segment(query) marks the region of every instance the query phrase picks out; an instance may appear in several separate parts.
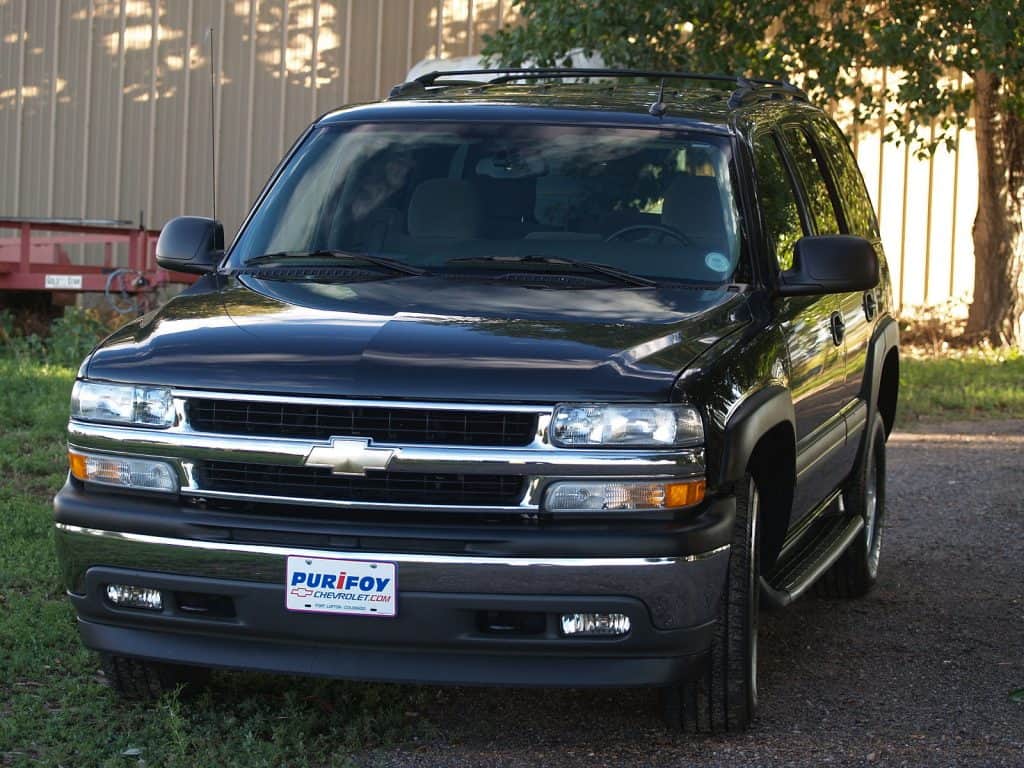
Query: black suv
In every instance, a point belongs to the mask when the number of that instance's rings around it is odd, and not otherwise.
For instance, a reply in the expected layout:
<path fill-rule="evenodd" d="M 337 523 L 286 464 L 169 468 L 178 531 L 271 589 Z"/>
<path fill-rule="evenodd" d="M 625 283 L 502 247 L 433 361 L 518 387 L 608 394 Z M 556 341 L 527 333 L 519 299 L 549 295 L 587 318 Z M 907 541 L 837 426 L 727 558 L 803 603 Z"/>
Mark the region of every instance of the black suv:
<path fill-rule="evenodd" d="M 219 667 L 392 681 L 550 686 L 650 686 L 660 688 L 669 721 L 688 731 L 742 730 L 755 713 L 758 606 L 785 606 L 813 585 L 829 596 L 863 596 L 876 579 L 884 514 L 885 446 L 898 399 L 898 335 L 876 220 L 853 155 L 837 126 L 788 83 L 732 77 L 594 70 L 497 70 L 429 75 L 396 87 L 387 101 L 333 111 L 311 125 L 279 165 L 227 252 L 219 223 L 191 216 L 172 220 L 159 238 L 158 259 L 165 268 L 204 275 L 188 291 L 106 339 L 82 364 L 73 392 L 69 428 L 70 477 L 55 499 L 56 539 L 63 577 L 85 644 L 101 653 L 110 682 L 125 695 L 150 695 Z"/>

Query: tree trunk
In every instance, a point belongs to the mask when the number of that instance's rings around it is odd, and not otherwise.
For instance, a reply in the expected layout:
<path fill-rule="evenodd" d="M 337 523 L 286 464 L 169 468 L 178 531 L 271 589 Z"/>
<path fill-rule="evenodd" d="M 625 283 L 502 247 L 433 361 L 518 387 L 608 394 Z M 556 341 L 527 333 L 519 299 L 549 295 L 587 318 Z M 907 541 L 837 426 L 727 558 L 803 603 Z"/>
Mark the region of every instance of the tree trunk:
<path fill-rule="evenodd" d="M 1021 212 L 1024 194 L 1021 183 L 1024 167 L 1024 120 L 1007 113 L 1001 102 L 999 79 L 989 72 L 979 71 L 974 74 L 975 94 L 974 98 L 978 173 L 978 207 L 973 229 L 975 261 L 974 294 L 969 310 L 966 334 L 979 340 L 987 339 L 994 344 L 1014 344 L 1024 342 L 1024 332 L 1021 327 L 1021 316 L 1024 311 L 1024 287 L 1022 283 L 1022 265 L 1024 261 L 1024 229 Z"/>

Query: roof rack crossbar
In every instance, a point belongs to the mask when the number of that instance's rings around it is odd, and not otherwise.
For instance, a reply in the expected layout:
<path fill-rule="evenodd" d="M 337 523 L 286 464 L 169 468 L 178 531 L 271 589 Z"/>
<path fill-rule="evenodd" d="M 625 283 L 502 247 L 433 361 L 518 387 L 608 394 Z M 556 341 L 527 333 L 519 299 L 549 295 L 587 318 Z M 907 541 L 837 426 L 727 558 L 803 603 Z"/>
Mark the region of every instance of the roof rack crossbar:
<path fill-rule="evenodd" d="M 740 106 L 752 97 L 778 98 L 785 96 L 805 101 L 809 99 L 802 90 L 784 80 L 715 73 L 707 74 L 681 71 L 680 72 L 632 69 L 553 67 L 534 68 L 514 67 L 487 68 L 431 71 L 410 81 L 399 84 L 392 88 L 389 98 L 396 98 L 411 92 L 420 92 L 430 87 L 477 86 L 497 85 L 520 80 L 532 80 L 589 77 L 642 78 L 657 80 L 690 80 L 729 83 L 736 86 L 729 100 L 730 107 Z M 478 77 L 485 75 L 494 75 L 486 80 L 449 79 L 471 76 Z"/>
<path fill-rule="evenodd" d="M 790 98 L 801 101 L 809 101 L 807 94 L 801 89 L 784 80 L 768 80 L 738 77 L 739 86 L 731 95 L 728 102 L 729 108 L 736 108 L 751 101 L 766 99 Z"/>

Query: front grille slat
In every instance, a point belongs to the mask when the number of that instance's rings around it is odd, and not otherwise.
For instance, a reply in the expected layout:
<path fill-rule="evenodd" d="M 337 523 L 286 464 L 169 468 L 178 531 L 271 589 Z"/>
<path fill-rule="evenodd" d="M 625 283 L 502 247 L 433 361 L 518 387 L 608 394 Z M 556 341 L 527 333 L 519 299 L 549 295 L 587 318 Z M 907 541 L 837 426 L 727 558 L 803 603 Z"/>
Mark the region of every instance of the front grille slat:
<path fill-rule="evenodd" d="M 525 479 L 520 476 L 460 474 L 436 474 L 393 472 L 369 472 L 366 477 L 350 477 L 334 475 L 326 468 L 296 467 L 225 461 L 207 461 L 200 465 L 199 470 L 204 490 L 276 497 L 315 498 L 361 502 L 430 504 L 460 506 L 510 506 L 518 504 L 522 496 Z"/>
<path fill-rule="evenodd" d="M 220 400 L 216 398 L 190 398 L 186 406 L 190 426 L 198 432 L 312 439 L 325 439 L 336 436 L 366 437 L 381 443 L 429 444 L 460 446 L 518 447 L 528 445 L 536 434 L 537 418 L 533 413 L 470 411 L 438 409 L 304 403 Z"/>

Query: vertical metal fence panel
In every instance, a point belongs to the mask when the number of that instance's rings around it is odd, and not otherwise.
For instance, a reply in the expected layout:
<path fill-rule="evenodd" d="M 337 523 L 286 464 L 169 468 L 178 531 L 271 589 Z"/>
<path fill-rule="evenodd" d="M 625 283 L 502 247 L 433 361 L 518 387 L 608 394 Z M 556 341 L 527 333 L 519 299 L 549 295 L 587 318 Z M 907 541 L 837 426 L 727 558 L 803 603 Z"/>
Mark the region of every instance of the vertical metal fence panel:
<path fill-rule="evenodd" d="M 345 61 L 345 48 L 350 32 L 347 28 L 347 0 L 321 0 L 319 12 L 319 27 L 317 55 L 314 65 L 318 90 L 317 115 L 322 114 L 343 104 L 346 78 L 348 73 Z"/>
<path fill-rule="evenodd" d="M 429 57 L 436 58 L 438 54 L 437 47 L 439 16 L 438 12 L 439 6 L 437 0 L 412 0 L 412 11 L 414 18 L 412 42 L 413 42 L 411 59 L 415 63 Z"/>
<path fill-rule="evenodd" d="M 149 157 L 149 138 L 152 125 L 150 97 L 153 77 L 151 47 L 156 42 L 153 36 L 153 5 L 157 0 L 135 0 L 123 6 L 124 53 L 123 58 L 124 79 L 121 90 L 120 107 L 123 121 L 119 156 L 120 170 L 120 198 L 117 202 L 116 217 L 138 222 L 141 214 L 146 223 L 151 212 L 145 210 L 148 202 Z"/>
<path fill-rule="evenodd" d="M 442 57 L 450 58 L 470 55 L 468 29 L 471 0 L 446 0 L 443 7 Z"/>
<path fill-rule="evenodd" d="M 211 37 L 208 30 L 217 26 L 220 19 L 220 0 L 196 0 L 192 6 L 191 25 L 188 31 L 191 45 L 188 98 L 185 104 L 184 120 L 186 135 L 183 147 L 184 154 L 183 159 L 185 196 L 183 214 L 211 215 L 212 209 L 212 179 L 214 147 L 211 137 L 212 102 L 216 103 L 216 94 L 211 99 L 211 65 L 216 79 L 219 62 L 211 61 Z"/>
<path fill-rule="evenodd" d="M 20 175 L 15 184 L 20 194 L 17 205 L 24 215 L 46 216 L 49 166 L 48 152 L 53 113 L 50 86 L 54 51 L 51 46 L 37 46 L 34 41 L 48 39 L 54 34 L 55 6 L 51 3 L 29 3 L 25 8 L 25 43 L 22 55 L 21 122 L 21 148 L 16 164 Z"/>
<path fill-rule="evenodd" d="M 978 202 L 978 182 L 975 134 L 973 130 L 963 130 L 960 134 L 959 149 L 957 153 L 957 160 L 959 164 L 956 211 L 957 215 L 957 223 L 954 240 L 951 245 L 955 255 L 952 297 L 962 297 L 970 295 L 973 290 L 974 260 L 972 230 Z"/>
<path fill-rule="evenodd" d="M 85 195 L 82 215 L 93 218 L 113 218 L 117 216 L 117 197 L 115 193 L 119 186 L 117 175 L 117 159 L 121 150 L 118 144 L 118 106 L 121 96 L 119 88 L 121 51 L 120 22 L 120 3 L 116 0 L 96 0 L 89 43 L 91 58 L 87 120 L 89 124 L 84 149 L 87 159 L 87 173 L 84 179 Z"/>
<path fill-rule="evenodd" d="M 384 91 L 396 82 L 401 82 L 408 70 L 407 63 L 407 53 L 410 43 L 408 36 L 409 29 L 408 20 L 409 8 L 407 0 L 382 0 L 380 7 L 382 18 L 380 33 L 381 46 L 379 50 L 380 64 L 380 91 Z"/>
<path fill-rule="evenodd" d="M 249 7 L 253 0 L 234 0 L 227 5 L 224 17 L 222 38 L 225 42 L 220 53 L 220 101 L 219 105 L 220 141 L 218 147 L 218 215 L 226 222 L 231 222 L 233 229 L 242 218 L 248 206 L 249 196 L 244 184 L 246 163 L 247 106 L 249 89 Z"/>
<path fill-rule="evenodd" d="M 943 216 L 943 212 L 953 210 L 953 186 L 951 182 L 954 175 L 956 156 L 944 148 L 936 152 L 930 164 L 930 190 L 927 215 L 926 266 L 925 270 L 927 282 L 924 287 L 925 303 L 941 300 L 948 293 L 948 277 L 950 270 L 950 236 L 949 217 Z"/>
<path fill-rule="evenodd" d="M 377 26 L 378 16 L 376 4 L 353 0 L 351 7 L 352 34 L 350 39 L 349 70 L 346 74 L 349 82 L 348 101 L 352 103 L 371 101 L 377 98 L 375 78 L 378 60 L 378 50 L 377 46 L 378 32 Z"/>
<path fill-rule="evenodd" d="M 290 0 L 288 4 L 287 25 L 287 39 L 284 54 L 286 77 L 286 88 L 284 110 L 284 143 L 287 147 L 310 121 L 313 106 L 311 64 L 313 33 L 314 0 Z"/>
<path fill-rule="evenodd" d="M 912 152 L 904 147 L 903 151 L 909 155 L 911 161 L 905 164 L 906 172 L 904 183 L 905 206 L 907 211 L 904 227 L 904 237 L 906 245 L 903 261 L 906 272 L 901 281 L 903 288 L 901 306 L 911 306 L 923 304 L 926 300 L 926 289 L 929 275 L 926 254 L 928 245 L 927 230 L 927 209 L 929 161 L 914 162 Z"/>
<path fill-rule="evenodd" d="M 18 69 L 20 60 L 22 31 L 20 21 L 20 2 L 8 2 L 0 5 L 0 138 L 3 142 L 0 152 L 0 178 L 11 179 L 16 169 L 17 147 L 16 131 L 17 119 L 17 104 L 20 97 L 20 84 L 18 80 Z M 0 211 L 19 212 L 13 184 L 0 184 Z"/>
<path fill-rule="evenodd" d="M 246 133 L 246 140 L 251 143 L 251 167 L 248 174 L 247 199 L 252 201 L 276 163 L 281 151 L 279 142 L 283 133 L 280 129 L 285 108 L 283 84 L 286 80 L 284 73 L 284 50 L 281 45 L 283 20 L 286 8 L 284 0 L 260 0 L 256 9 L 254 79 L 252 87 L 253 99 L 246 107 L 252 115 L 247 114 L 243 128 Z M 247 180 L 242 179 L 243 186 Z"/>
<path fill-rule="evenodd" d="M 189 23 L 188 3 L 171 0 L 161 0 L 158 15 L 157 69 L 155 81 L 156 101 L 154 106 L 155 122 L 153 140 L 153 167 L 151 177 L 153 188 L 150 192 L 151 208 L 146 212 L 147 226 L 157 226 L 181 212 L 180 192 L 184 179 L 183 147 L 185 143 L 185 103 L 186 79 L 191 77 L 189 70 L 189 50 L 191 41 L 186 33 Z"/>
<path fill-rule="evenodd" d="M 87 51 L 89 43 L 89 0 L 61 0 L 58 35 L 50 47 L 58 50 L 54 134 L 51 177 L 52 195 L 48 194 L 47 216 L 78 216 L 82 203 L 80 182 L 82 137 L 85 125 L 83 104 L 87 90 L 86 73 Z M 0 204 L 0 210 L 8 210 Z"/>

